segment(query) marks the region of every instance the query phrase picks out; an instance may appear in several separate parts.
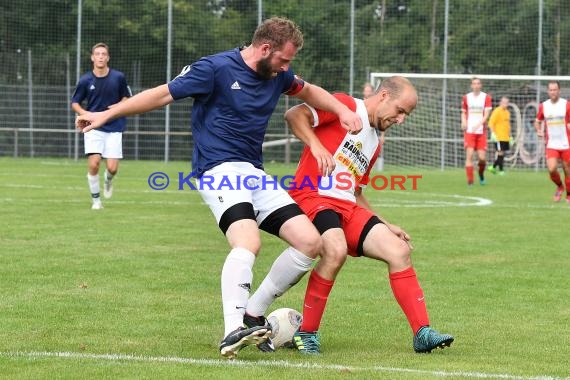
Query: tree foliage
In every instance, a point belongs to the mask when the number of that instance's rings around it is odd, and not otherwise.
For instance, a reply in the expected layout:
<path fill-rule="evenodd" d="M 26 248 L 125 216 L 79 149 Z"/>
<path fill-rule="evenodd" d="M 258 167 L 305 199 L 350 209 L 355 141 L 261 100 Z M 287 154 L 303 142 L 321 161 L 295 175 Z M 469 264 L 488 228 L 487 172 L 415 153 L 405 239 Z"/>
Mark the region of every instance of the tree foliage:
<path fill-rule="evenodd" d="M 536 72 L 538 40 L 538 0 L 484 0 L 472 1 L 450 0 L 448 47 L 448 73 L 532 74 Z M 444 0 L 355 0 L 355 77 L 364 80 L 370 71 L 416 72 L 443 72 Z M 95 42 L 104 41 L 111 46 L 112 65 L 131 75 L 137 72 L 141 86 L 152 86 L 166 82 L 167 26 L 167 0 L 82 0 L 81 71 L 90 69 L 89 50 Z M 18 2 L 6 1 L 0 2 L 0 63 L 6 70 L 0 74 L 0 80 L 9 83 L 18 80 L 23 62 L 23 52 L 31 50 L 34 60 L 34 76 L 37 81 L 53 84 L 61 81 L 66 69 L 65 56 L 75 58 L 77 41 L 77 0 L 24 0 Z M 282 15 L 295 20 L 304 32 L 305 44 L 294 64 L 295 70 L 308 80 L 331 90 L 347 90 L 350 50 L 350 0 L 265 0 L 263 4 L 264 17 Z M 203 56 L 249 43 L 257 22 L 257 0 L 173 0 L 172 71 L 173 76 L 184 66 Z M 570 64 L 565 58 L 570 52 L 570 9 L 559 0 L 545 0 L 541 74 L 562 75 L 569 73 Z"/>

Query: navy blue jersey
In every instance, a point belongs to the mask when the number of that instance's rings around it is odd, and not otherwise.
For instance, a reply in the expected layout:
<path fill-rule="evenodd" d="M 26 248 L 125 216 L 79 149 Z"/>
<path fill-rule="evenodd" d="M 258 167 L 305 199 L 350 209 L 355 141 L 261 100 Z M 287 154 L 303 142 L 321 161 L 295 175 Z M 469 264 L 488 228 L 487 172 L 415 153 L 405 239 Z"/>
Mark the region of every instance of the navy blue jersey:
<path fill-rule="evenodd" d="M 92 71 L 85 73 L 79 80 L 72 98 L 72 103 L 77 103 L 81 104 L 86 98 L 87 101 L 86 110 L 91 112 L 106 111 L 109 106 L 118 103 L 122 98 L 132 96 L 130 89 L 127 84 L 124 73 L 110 68 L 108 75 L 104 77 L 96 77 Z M 126 118 L 122 117 L 110 121 L 99 129 L 104 132 L 124 132 L 126 125 Z"/>
<path fill-rule="evenodd" d="M 192 160 L 193 169 L 198 177 L 213 167 L 224 162 L 248 162 L 261 169 L 262 165 L 262 145 L 268 123 L 281 95 L 297 85 L 293 71 L 282 72 L 270 80 L 263 80 L 244 61 L 238 48 L 232 50 L 205 57 L 184 68 L 180 74 L 167 85 L 171 95 L 176 101 L 189 96 L 194 98 L 191 121 L 194 144 Z"/>

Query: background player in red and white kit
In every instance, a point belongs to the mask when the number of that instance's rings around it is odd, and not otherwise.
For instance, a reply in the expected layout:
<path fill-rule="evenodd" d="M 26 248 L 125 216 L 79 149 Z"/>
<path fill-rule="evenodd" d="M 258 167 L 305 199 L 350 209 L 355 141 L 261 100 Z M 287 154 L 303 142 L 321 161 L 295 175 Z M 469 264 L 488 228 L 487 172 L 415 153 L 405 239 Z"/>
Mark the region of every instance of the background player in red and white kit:
<path fill-rule="evenodd" d="M 482 85 L 480 78 L 474 77 L 471 81 L 471 92 L 463 96 L 462 102 L 461 123 L 461 127 L 464 132 L 464 145 L 466 153 L 466 159 L 465 166 L 468 185 L 472 185 L 474 181 L 473 154 L 476 150 L 478 158 L 478 168 L 479 180 L 481 185 L 485 184 L 484 174 L 486 163 L 487 135 L 486 123 L 492 109 L 491 96 L 486 93 L 481 91 Z"/>
<path fill-rule="evenodd" d="M 537 135 L 544 138 L 546 143 L 546 156 L 547 166 L 551 180 L 557 187 L 554 197 L 555 202 L 560 201 L 564 188 L 558 170 L 558 164 L 561 159 L 562 165 L 565 176 L 566 196 L 566 202 L 570 205 L 570 128 L 569 124 L 570 116 L 570 103 L 565 99 L 560 97 L 560 83 L 556 81 L 552 81 L 548 83 L 548 91 L 549 99 L 540 104 L 535 123 L 535 127 L 537 131 Z"/>
<path fill-rule="evenodd" d="M 423 293 L 412 266 L 410 236 L 399 227 L 389 223 L 375 214 L 362 192 L 369 179 L 369 174 L 380 149 L 378 133 L 387 130 L 392 124 L 401 124 L 417 105 L 417 93 L 412 84 L 404 77 L 391 77 L 384 81 L 375 95 L 364 100 L 353 98 L 346 94 L 334 95 L 362 118 L 363 128 L 358 134 L 347 133 L 341 126 L 338 117 L 332 113 L 316 109 L 305 104 L 298 105 L 287 111 L 285 117 L 294 134 L 306 144 L 296 174 L 295 183 L 318 183 L 320 175 L 329 176 L 321 178 L 321 186 L 297 186 L 290 190 L 290 194 L 313 222 L 321 234 L 324 248 L 319 261 L 311 273 L 305 295 L 302 324 L 294 337 L 295 346 L 303 353 L 320 353 L 320 343 L 318 331 L 328 297 L 336 277 L 348 255 L 363 256 L 386 262 L 388 266 L 390 282 L 394 296 L 408 319 L 414 335 L 413 344 L 415 352 L 428 352 L 437 347 L 449 346 L 453 340 L 452 336 L 431 329 Z"/>

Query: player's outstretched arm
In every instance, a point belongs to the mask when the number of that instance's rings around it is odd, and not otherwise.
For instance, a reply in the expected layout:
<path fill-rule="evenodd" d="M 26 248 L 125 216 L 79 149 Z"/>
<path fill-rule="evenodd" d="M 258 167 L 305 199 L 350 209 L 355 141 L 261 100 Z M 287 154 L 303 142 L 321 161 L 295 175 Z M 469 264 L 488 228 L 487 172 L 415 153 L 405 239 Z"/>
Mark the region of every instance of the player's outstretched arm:
<path fill-rule="evenodd" d="M 323 176 L 327 176 L 331 174 L 335 167 L 335 161 L 330 153 L 322 144 L 314 132 L 313 127 L 313 115 L 309 108 L 306 105 L 302 104 L 293 107 L 285 113 L 285 118 L 289 127 L 292 131 L 294 135 L 310 148 L 311 152 L 317 163 L 320 172 Z"/>
<path fill-rule="evenodd" d="M 298 93 L 295 96 L 301 99 L 313 107 L 326 111 L 334 113 L 339 117 L 342 127 L 351 133 L 358 133 L 362 128 L 362 121 L 360 117 L 337 99 L 331 94 L 322 88 L 318 86 L 305 82 L 303 89 Z"/>
<path fill-rule="evenodd" d="M 491 113 L 491 108 L 489 107 L 485 107 L 483 113 L 483 118 L 481 122 L 481 124 L 483 124 L 487 122 Z"/>
<path fill-rule="evenodd" d="M 130 98 L 128 97 L 124 97 L 116 103 L 109 106 L 108 107 L 108 108 L 112 108 L 117 106 L 118 104 L 128 100 Z"/>
<path fill-rule="evenodd" d="M 544 134 L 542 125 L 542 121 L 538 119 L 535 119 L 535 126 L 536 132 L 538 137 L 544 137 Z"/>
<path fill-rule="evenodd" d="M 405 232 L 402 228 L 396 225 L 390 223 L 382 217 L 377 214 L 376 215 L 386 226 L 393 233 L 401 239 L 406 242 L 411 250 L 414 248 L 411 242 L 411 238 L 409 234 Z M 366 197 L 362 194 L 362 188 L 358 187 L 355 191 L 356 203 L 360 206 L 372 210 L 372 208 Z"/>
<path fill-rule="evenodd" d="M 490 139 L 493 143 L 497 141 L 495 130 L 496 121 L 498 116 L 498 106 L 491 114 L 488 124 L 491 134 Z"/>
<path fill-rule="evenodd" d="M 464 132 L 467 128 L 467 122 L 466 113 L 464 109 L 462 109 L 461 114 L 461 128 Z"/>
<path fill-rule="evenodd" d="M 156 109 L 173 102 L 173 99 L 166 84 L 144 91 L 124 101 L 119 102 L 112 107 L 105 111 L 99 112 L 87 112 L 81 115 L 76 118 L 76 127 L 84 132 L 88 131 L 95 128 L 99 128 L 109 121 L 116 118 L 144 113 Z"/>

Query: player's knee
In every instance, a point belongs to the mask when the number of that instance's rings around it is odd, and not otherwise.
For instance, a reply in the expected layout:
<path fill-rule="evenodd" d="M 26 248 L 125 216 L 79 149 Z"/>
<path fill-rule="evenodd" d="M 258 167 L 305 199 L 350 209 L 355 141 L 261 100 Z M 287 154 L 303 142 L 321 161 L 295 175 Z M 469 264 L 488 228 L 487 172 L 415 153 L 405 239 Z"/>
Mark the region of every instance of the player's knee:
<path fill-rule="evenodd" d="M 239 245 L 239 246 L 248 250 L 257 256 L 261 248 L 261 240 L 257 239 L 248 239 L 248 241 L 242 241 Z"/>
<path fill-rule="evenodd" d="M 328 246 L 325 250 L 324 248 L 322 254 L 323 259 L 327 262 L 329 266 L 336 268 L 342 267 L 346 260 L 347 256 L 347 247 L 342 245 L 336 245 L 332 246 Z"/>
<path fill-rule="evenodd" d="M 257 232 L 248 231 L 240 230 L 241 233 L 237 233 L 234 231 L 229 229 L 226 233 L 226 237 L 229 243 L 232 248 L 240 247 L 248 250 L 257 256 L 261 248 L 261 239 Z"/>
<path fill-rule="evenodd" d="M 408 243 L 401 241 L 400 244 L 398 251 L 398 255 L 397 256 L 400 262 L 401 263 L 406 266 L 410 266 L 411 264 L 411 250 Z"/>
<path fill-rule="evenodd" d="M 316 230 L 307 233 L 295 248 L 302 252 L 306 255 L 312 258 L 315 258 L 321 254 L 323 249 L 323 245 L 321 237 L 317 230 Z"/>
<path fill-rule="evenodd" d="M 88 164 L 89 168 L 97 169 L 98 170 L 100 166 L 100 160 L 96 159 L 89 159 Z"/>
<path fill-rule="evenodd" d="M 411 250 L 407 242 L 403 240 L 399 240 L 392 248 L 387 258 L 387 260 L 391 266 L 404 267 L 411 266 Z"/>

